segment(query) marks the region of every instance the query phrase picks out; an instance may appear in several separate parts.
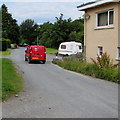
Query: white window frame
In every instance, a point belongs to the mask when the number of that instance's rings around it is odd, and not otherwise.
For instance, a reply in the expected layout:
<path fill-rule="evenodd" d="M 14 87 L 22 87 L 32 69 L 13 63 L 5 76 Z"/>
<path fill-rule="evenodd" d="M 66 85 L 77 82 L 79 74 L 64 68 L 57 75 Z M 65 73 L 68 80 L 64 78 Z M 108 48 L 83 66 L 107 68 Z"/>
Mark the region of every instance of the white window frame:
<path fill-rule="evenodd" d="M 116 60 L 120 60 L 120 47 L 117 47 L 117 56 Z"/>
<path fill-rule="evenodd" d="M 113 13 L 114 13 L 114 9 L 110 9 L 105 11 L 99 12 L 97 12 L 96 15 L 96 25 L 95 29 L 108 28 L 113 28 L 114 26 L 114 14 L 113 15 L 113 24 L 110 24 L 109 18 L 110 16 L 110 12 L 113 11 Z M 102 26 L 98 26 L 98 14 L 103 13 L 105 12 L 108 12 L 108 25 Z"/>
<path fill-rule="evenodd" d="M 102 46 L 98 46 L 98 52 L 97 52 L 99 57 L 103 57 L 102 56 L 100 53 L 101 51 L 100 50 L 102 47 L 102 55 L 103 53 L 103 47 Z"/>
<path fill-rule="evenodd" d="M 62 49 L 66 49 L 66 45 L 61 45 L 60 49 L 61 48 Z M 64 47 L 63 48 L 63 46 L 64 46 Z"/>

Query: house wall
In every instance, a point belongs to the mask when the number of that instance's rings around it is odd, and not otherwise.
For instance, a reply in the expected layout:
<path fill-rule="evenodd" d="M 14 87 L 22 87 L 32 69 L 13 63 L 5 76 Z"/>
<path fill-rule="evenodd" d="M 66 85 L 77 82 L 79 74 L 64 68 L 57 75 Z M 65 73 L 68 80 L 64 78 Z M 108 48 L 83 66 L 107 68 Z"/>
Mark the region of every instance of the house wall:
<path fill-rule="evenodd" d="M 120 10 L 120 4 L 116 3 L 110 3 L 108 4 L 107 4 L 97 7 L 89 9 L 86 11 L 84 12 L 90 15 L 90 19 L 86 20 L 85 23 L 85 41 L 84 43 L 86 47 L 86 59 L 88 62 L 92 62 L 91 61 L 90 57 L 91 58 L 97 59 L 96 58 L 98 51 L 98 46 L 102 46 L 103 48 L 103 52 L 107 52 L 107 54 L 111 56 L 109 57 L 114 60 L 115 63 L 116 61 L 117 53 L 118 41 L 118 18 L 120 22 L 120 20 L 120 13 L 118 17 L 118 9 L 120 12 L 119 8 Z M 99 12 L 106 10 L 110 10 L 108 9 L 114 9 L 114 26 L 113 28 L 105 29 L 95 29 L 96 25 L 96 13 Z M 120 28 L 119 28 L 119 32 L 120 32 Z M 120 24 L 119 22 L 119 25 L 120 26 Z M 120 39 L 120 36 L 119 37 Z"/>
<path fill-rule="evenodd" d="M 118 47 L 120 47 L 120 1 L 118 5 L 119 9 L 118 7 L 119 11 L 118 9 L 118 22 L 119 20 L 118 27 Z"/>

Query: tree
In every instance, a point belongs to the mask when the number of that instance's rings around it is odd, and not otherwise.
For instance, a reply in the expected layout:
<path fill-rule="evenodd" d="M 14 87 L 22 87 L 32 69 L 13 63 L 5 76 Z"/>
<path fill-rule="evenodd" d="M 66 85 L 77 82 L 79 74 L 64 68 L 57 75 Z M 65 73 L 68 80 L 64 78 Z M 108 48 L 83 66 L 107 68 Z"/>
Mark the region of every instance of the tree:
<path fill-rule="evenodd" d="M 57 35 L 58 36 L 56 40 L 55 39 L 56 45 L 57 49 L 58 47 L 61 42 L 65 42 L 68 41 L 69 37 L 69 35 L 71 32 L 71 25 L 72 19 L 70 18 L 66 20 L 67 19 L 63 19 L 63 14 L 60 14 L 60 15 L 59 19 L 57 16 L 56 19 L 57 20 L 54 24 L 54 28 L 53 28 Z"/>
<path fill-rule="evenodd" d="M 2 37 L 8 39 L 10 39 L 11 43 L 14 43 L 19 44 L 19 34 L 20 36 L 19 31 L 19 27 L 17 23 L 17 20 L 12 18 L 12 16 L 9 12 L 8 14 L 8 10 L 5 4 L 3 4 L 0 10 L 2 11 Z"/>
<path fill-rule="evenodd" d="M 35 20 L 27 19 L 21 23 L 20 28 L 20 34 L 22 38 L 22 40 L 23 38 L 25 42 L 31 45 L 32 44 L 36 44 L 37 40 L 38 32 L 38 25 L 33 21 Z"/>
<path fill-rule="evenodd" d="M 71 25 L 72 31 L 81 32 L 85 31 L 84 30 L 84 26 L 83 19 L 77 19 L 73 21 Z"/>
<path fill-rule="evenodd" d="M 39 32 L 39 36 L 40 44 L 45 45 L 47 47 L 59 48 L 58 47 L 61 42 L 73 41 L 77 41 L 83 43 L 84 35 L 84 21 L 83 19 L 79 19 L 72 21 L 72 19 L 71 18 L 67 19 L 63 19 L 63 14 L 60 14 L 60 17 L 56 17 L 56 22 L 53 24 L 48 22 L 41 25 L 40 24 Z"/>
<path fill-rule="evenodd" d="M 80 42 L 83 44 L 84 44 L 84 32 L 78 32 L 74 31 L 70 33 L 69 37 L 69 41 L 73 41 Z"/>
<path fill-rule="evenodd" d="M 47 47 L 53 47 L 52 41 L 53 39 L 52 40 L 53 26 L 55 26 L 51 23 L 47 22 L 45 23 L 41 25 L 40 24 L 39 33 L 39 42 L 41 45 L 45 45 Z"/>

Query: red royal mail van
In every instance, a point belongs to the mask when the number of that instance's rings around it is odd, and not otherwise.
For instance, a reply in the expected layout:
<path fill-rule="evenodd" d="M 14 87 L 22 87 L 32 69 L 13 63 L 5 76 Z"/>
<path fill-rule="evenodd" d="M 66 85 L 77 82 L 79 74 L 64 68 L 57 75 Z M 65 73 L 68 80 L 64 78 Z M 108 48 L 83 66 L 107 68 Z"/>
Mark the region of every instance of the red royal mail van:
<path fill-rule="evenodd" d="M 31 61 L 42 61 L 43 65 L 46 61 L 46 50 L 44 46 L 32 45 L 30 46 L 28 46 L 26 51 L 25 49 L 25 61 L 28 61 L 29 64 Z"/>

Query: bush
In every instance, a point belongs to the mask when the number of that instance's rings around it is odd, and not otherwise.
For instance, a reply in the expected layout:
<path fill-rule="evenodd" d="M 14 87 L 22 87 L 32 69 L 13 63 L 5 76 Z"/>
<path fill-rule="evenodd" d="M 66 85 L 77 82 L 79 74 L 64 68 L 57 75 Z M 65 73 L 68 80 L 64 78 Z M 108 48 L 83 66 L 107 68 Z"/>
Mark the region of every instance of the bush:
<path fill-rule="evenodd" d="M 117 69 L 109 68 L 102 68 L 104 69 L 100 69 L 96 71 L 96 74 L 95 74 L 97 78 L 106 79 L 106 80 L 115 82 L 120 83 L 120 79 L 118 75 L 118 70 Z"/>
<path fill-rule="evenodd" d="M 104 79 L 120 83 L 119 71 L 118 67 L 119 68 L 120 63 L 116 64 L 113 64 L 112 60 L 111 60 L 109 55 L 106 54 L 108 53 L 103 53 L 101 57 L 98 55 L 97 56 L 97 61 L 95 61 L 95 60 L 91 58 L 91 59 L 96 67 L 99 69 L 95 71 L 95 76 L 98 78 Z"/>
<path fill-rule="evenodd" d="M 8 47 L 9 49 L 10 46 L 10 40 L 8 39 L 1 38 L 0 41 L 0 51 L 6 51 Z"/>

